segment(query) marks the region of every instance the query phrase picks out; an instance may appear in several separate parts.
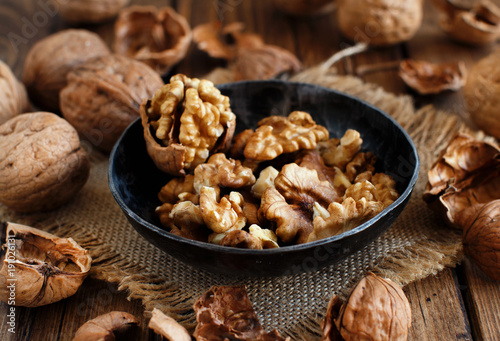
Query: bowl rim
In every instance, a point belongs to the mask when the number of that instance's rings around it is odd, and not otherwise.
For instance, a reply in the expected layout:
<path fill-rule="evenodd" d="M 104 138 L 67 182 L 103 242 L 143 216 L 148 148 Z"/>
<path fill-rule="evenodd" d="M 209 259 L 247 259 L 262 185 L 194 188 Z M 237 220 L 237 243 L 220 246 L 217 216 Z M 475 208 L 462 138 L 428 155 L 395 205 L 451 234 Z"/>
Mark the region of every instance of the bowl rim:
<path fill-rule="evenodd" d="M 120 207 L 124 211 L 133 219 L 153 232 L 182 244 L 186 244 L 192 247 L 198 247 L 219 253 L 260 256 L 261 255 L 284 255 L 330 244 L 356 234 L 368 228 L 392 212 L 394 208 L 404 203 L 411 194 L 416 184 L 420 168 L 420 160 L 417 149 L 413 141 L 405 129 L 391 116 L 381 109 L 359 98 L 337 90 L 314 84 L 302 82 L 294 82 L 279 80 L 247 80 L 227 83 L 217 84 L 216 88 L 242 84 L 255 83 L 278 84 L 298 87 L 303 86 L 318 88 L 352 100 L 370 108 L 390 121 L 402 134 L 409 144 L 415 157 L 415 164 L 408 185 L 398 198 L 381 212 L 374 217 L 352 229 L 337 235 L 306 243 L 293 245 L 281 246 L 277 248 L 257 250 L 228 247 L 210 243 L 193 240 L 172 234 L 169 231 L 147 221 L 129 208 L 118 194 L 118 190 L 113 178 L 114 161 L 116 152 L 123 139 L 127 136 L 128 132 L 137 124 L 142 126 L 140 117 L 133 121 L 124 131 L 113 147 L 109 155 L 108 176 L 108 184 L 113 196 Z"/>

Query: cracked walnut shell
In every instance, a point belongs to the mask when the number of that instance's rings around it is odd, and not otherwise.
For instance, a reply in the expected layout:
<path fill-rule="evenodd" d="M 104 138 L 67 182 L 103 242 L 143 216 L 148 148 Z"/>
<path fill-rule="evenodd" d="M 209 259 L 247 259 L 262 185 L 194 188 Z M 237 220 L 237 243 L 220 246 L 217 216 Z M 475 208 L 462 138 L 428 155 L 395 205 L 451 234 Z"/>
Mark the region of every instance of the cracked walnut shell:
<path fill-rule="evenodd" d="M 327 312 L 322 324 L 323 335 L 321 341 L 328 341 L 343 340 L 347 341 L 362 340 L 375 340 L 398 341 L 407 340 L 408 332 L 412 320 L 411 307 L 402 289 L 395 283 L 388 279 L 381 278 L 373 273 L 369 273 L 361 279 L 353 289 L 344 303 L 337 295 L 333 295 L 328 305 Z"/>
<path fill-rule="evenodd" d="M 1 124 L 13 117 L 29 110 L 29 104 L 25 87 L 21 82 L 19 82 L 12 72 L 9 66 L 0 60 L 0 124 Z"/>
<path fill-rule="evenodd" d="M 266 333 L 261 325 L 249 299 L 246 290 L 245 286 L 214 286 L 197 299 L 193 306 L 196 316 L 197 325 L 193 335 L 198 341 L 224 340 L 261 341 L 289 341 L 289 338 L 283 339 L 276 330 Z"/>
<path fill-rule="evenodd" d="M 23 71 L 22 80 L 25 85 L 31 100 L 44 110 L 55 111 L 59 111 L 59 92 L 66 86 L 67 82 L 66 77 L 73 67 L 79 65 L 92 58 L 109 54 L 110 52 L 104 41 L 96 34 L 86 30 L 80 29 L 67 29 L 48 36 L 37 42 L 29 51 L 26 58 Z"/>
<path fill-rule="evenodd" d="M 228 97 L 221 94 L 219 90 L 209 81 L 189 78 L 181 74 L 177 74 L 171 78 L 169 82 L 157 91 L 151 100 L 143 101 L 140 111 L 148 153 L 158 168 L 162 171 L 175 176 L 183 175 L 208 159 L 211 154 L 227 151 L 236 126 L 236 116 L 231 110 Z"/>
<path fill-rule="evenodd" d="M 130 6 L 121 11 L 115 25 L 115 40 L 113 48 L 115 53 L 133 58 L 145 63 L 162 75 L 166 74 L 173 66 L 183 59 L 187 52 L 191 42 L 192 36 L 190 26 L 185 18 L 170 7 L 157 8 L 153 6 Z"/>
<path fill-rule="evenodd" d="M 88 179 L 90 168 L 90 164 L 87 154 L 81 146 L 77 131 L 66 121 L 53 113 L 41 112 L 21 114 L 0 125 L 0 202 L 11 209 L 20 212 L 29 212 L 49 210 L 54 209 L 66 203 L 81 189 Z"/>
<path fill-rule="evenodd" d="M 108 340 L 112 341 L 115 340 L 115 333 L 121 332 L 122 334 L 126 332 L 130 338 L 130 329 L 139 324 L 139 320 L 134 316 L 128 313 L 119 311 L 113 311 L 105 314 L 100 315 L 95 318 L 84 323 L 77 331 L 72 341 Z"/>
<path fill-rule="evenodd" d="M 49 233 L 28 226 L 11 223 L 7 223 L 6 234 L 5 254 L 0 271 L 0 300 L 7 302 L 12 299 L 16 302 L 12 305 L 28 307 L 36 307 L 52 303 L 73 295 L 77 290 L 89 272 L 92 260 L 88 252 L 79 246 L 73 239 L 59 238 Z M 15 294 L 13 297 L 7 286 L 15 281 Z"/>
<path fill-rule="evenodd" d="M 110 151 L 127 126 L 140 116 L 139 108 L 143 100 L 152 97 L 156 90 L 164 84 L 160 77 L 156 72 L 146 65 L 133 59 L 117 55 L 112 54 L 91 59 L 85 63 L 73 69 L 67 76 L 67 85 L 60 93 L 60 105 L 64 118 L 74 126 L 82 137 L 105 152 Z"/>

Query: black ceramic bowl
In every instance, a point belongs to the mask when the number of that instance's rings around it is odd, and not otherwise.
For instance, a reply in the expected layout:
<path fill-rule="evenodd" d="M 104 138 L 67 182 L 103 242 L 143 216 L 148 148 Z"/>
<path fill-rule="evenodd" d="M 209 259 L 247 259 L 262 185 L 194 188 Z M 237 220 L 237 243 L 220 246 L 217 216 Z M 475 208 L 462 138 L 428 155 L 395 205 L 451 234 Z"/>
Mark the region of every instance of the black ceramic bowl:
<path fill-rule="evenodd" d="M 231 248 L 186 239 L 169 233 L 159 222 L 154 210 L 160 203 L 156 196 L 162 186 L 169 180 L 169 176 L 157 170 L 147 154 L 140 119 L 131 124 L 123 134 L 111 152 L 109 170 L 109 186 L 117 202 L 134 228 L 151 243 L 179 260 L 196 268 L 219 273 L 259 276 L 273 276 L 313 271 L 335 263 L 361 249 L 387 229 L 396 219 L 407 203 L 416 181 L 419 169 L 419 161 L 416 149 L 410 137 L 394 119 L 378 109 L 360 100 L 342 93 L 314 85 L 276 81 L 249 81 L 218 85 L 222 93 L 229 96 L 232 110 L 237 116 L 236 132 L 250 127 L 255 128 L 258 121 L 269 115 L 287 115 L 294 110 L 302 110 L 310 113 L 317 123 L 326 126 L 332 137 L 341 137 L 348 128 L 359 131 L 363 140 L 362 150 L 374 152 L 378 159 L 377 170 L 391 175 L 396 181 L 400 197 L 380 214 L 352 230 L 326 239 L 300 245 L 282 247 L 277 249 L 253 250 Z"/>

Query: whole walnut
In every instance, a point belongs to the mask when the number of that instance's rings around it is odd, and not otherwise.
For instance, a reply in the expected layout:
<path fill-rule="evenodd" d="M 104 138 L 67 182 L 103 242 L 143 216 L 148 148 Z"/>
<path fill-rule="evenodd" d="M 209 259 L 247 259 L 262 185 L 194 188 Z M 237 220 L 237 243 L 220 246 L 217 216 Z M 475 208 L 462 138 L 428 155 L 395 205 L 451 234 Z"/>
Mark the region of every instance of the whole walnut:
<path fill-rule="evenodd" d="M 163 85 L 162 79 L 155 71 L 145 64 L 127 57 L 112 54 L 94 58 L 75 68 L 68 75 L 68 84 L 60 93 L 60 105 L 64 118 L 74 126 L 81 136 L 95 145 L 101 150 L 109 151 L 127 126 L 139 116 L 139 108 L 142 100 L 152 97 L 157 89 Z"/>
<path fill-rule="evenodd" d="M 423 9 L 422 0 L 402 0 L 398 1 L 390 0 L 339 0 L 338 3 L 337 15 L 340 31 L 348 38 L 358 42 L 364 42 L 370 45 L 377 46 L 391 45 L 406 41 L 413 37 L 421 25 L 423 14 Z"/>
<path fill-rule="evenodd" d="M 90 164 L 87 154 L 81 147 L 78 133 L 66 120 L 52 113 L 44 112 L 36 112 L 19 115 L 0 125 L 0 202 L 11 209 L 20 212 L 30 212 L 54 209 L 69 201 L 85 184 L 89 176 Z"/>
<path fill-rule="evenodd" d="M 66 21 L 74 24 L 77 23 L 98 23 L 106 21 L 115 17 L 121 9 L 127 5 L 131 0 L 52 0 L 57 6 L 60 16 Z"/>
<path fill-rule="evenodd" d="M 17 115 L 29 110 L 29 103 L 24 85 L 18 81 L 7 64 L 0 60 L 0 124 Z"/>
<path fill-rule="evenodd" d="M 74 67 L 94 57 L 105 55 L 111 52 L 103 40 L 96 34 L 86 30 L 80 29 L 67 29 L 51 35 L 39 41 L 31 48 L 26 57 L 22 79 L 27 89 L 30 99 L 43 110 L 55 111 L 59 111 L 59 92 L 66 84 L 66 77 L 69 71 Z"/>
<path fill-rule="evenodd" d="M 500 139 L 500 113 L 498 110 L 500 103 L 500 69 L 497 67 L 500 62 L 500 49 L 485 57 L 475 64 L 470 70 L 463 91 L 467 109 L 473 122 L 487 133 Z"/>

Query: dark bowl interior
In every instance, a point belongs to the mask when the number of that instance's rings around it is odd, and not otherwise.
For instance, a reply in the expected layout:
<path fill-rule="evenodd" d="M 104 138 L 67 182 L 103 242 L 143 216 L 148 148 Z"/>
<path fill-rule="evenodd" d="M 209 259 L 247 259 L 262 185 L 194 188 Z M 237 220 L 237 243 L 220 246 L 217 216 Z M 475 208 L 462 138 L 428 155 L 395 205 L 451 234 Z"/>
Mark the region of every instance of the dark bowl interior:
<path fill-rule="evenodd" d="M 407 203 L 416 181 L 419 169 L 419 161 L 416 148 L 408 135 L 395 120 L 375 107 L 348 95 L 315 85 L 277 81 L 248 81 L 218 85 L 222 93 L 229 96 L 232 110 L 237 116 L 237 132 L 247 128 L 255 128 L 258 121 L 269 115 L 287 115 L 294 110 L 302 110 L 310 113 L 317 123 L 326 126 L 332 137 L 341 137 L 347 129 L 352 128 L 360 132 L 363 142 L 362 149 L 373 152 L 377 157 L 377 171 L 383 171 L 395 179 L 400 196 L 396 201 L 374 218 L 346 233 L 315 242 L 266 250 L 252 250 L 231 248 L 190 240 L 170 234 L 159 222 L 153 210 L 160 204 L 157 194 L 170 177 L 156 169 L 146 151 L 140 119 L 131 124 L 123 134 L 111 152 L 109 170 L 109 186 L 114 197 L 133 227 L 152 244 L 181 261 L 196 268 L 213 272 L 249 276 L 274 276 L 313 271 L 336 263 L 364 247 L 387 229 L 396 219 Z"/>

